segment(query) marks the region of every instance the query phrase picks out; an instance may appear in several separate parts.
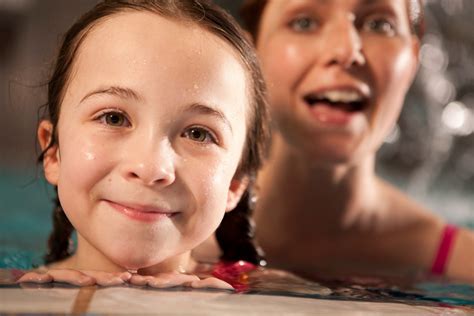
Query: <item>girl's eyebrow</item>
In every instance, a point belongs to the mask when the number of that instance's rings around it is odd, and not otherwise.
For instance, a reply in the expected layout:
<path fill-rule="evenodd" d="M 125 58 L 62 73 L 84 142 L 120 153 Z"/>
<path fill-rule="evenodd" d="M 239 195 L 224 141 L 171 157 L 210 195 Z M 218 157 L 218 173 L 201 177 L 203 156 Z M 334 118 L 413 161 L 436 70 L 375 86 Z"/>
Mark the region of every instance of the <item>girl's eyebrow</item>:
<path fill-rule="evenodd" d="M 116 86 L 111 86 L 106 88 L 100 88 L 89 93 L 81 99 L 80 103 L 92 96 L 106 94 L 104 95 L 109 95 L 116 96 L 123 99 L 132 99 L 136 101 L 142 101 L 143 97 L 138 93 L 132 89 L 124 87 Z M 232 127 L 229 121 L 222 111 L 221 111 L 215 107 L 198 103 L 193 103 L 183 110 L 183 112 L 193 112 L 199 114 L 209 115 L 213 116 L 221 121 L 228 126 L 232 133 Z"/>
<path fill-rule="evenodd" d="M 229 130 L 233 133 L 232 127 L 229 121 L 222 111 L 214 107 L 206 105 L 199 103 L 194 103 L 185 108 L 183 112 L 193 112 L 199 114 L 209 115 L 213 116 L 221 121 L 226 125 L 228 126 Z"/>
<path fill-rule="evenodd" d="M 100 88 L 89 93 L 81 99 L 80 103 L 81 103 L 88 98 L 95 95 L 105 94 L 120 97 L 118 98 L 128 99 L 132 99 L 136 101 L 142 101 L 143 99 L 140 95 L 140 94 L 133 90 L 132 89 L 118 86 L 109 86 L 111 87 L 104 88 Z"/>

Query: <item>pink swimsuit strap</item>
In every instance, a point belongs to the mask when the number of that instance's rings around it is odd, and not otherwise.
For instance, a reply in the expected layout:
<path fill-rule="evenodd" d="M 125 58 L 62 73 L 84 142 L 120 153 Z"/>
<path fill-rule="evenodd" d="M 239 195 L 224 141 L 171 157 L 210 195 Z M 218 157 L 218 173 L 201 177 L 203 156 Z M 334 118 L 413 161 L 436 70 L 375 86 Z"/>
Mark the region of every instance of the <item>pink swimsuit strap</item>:
<path fill-rule="evenodd" d="M 444 228 L 436 255 L 431 268 L 431 273 L 435 275 L 443 275 L 445 272 L 449 257 L 450 251 L 454 244 L 455 237 L 458 231 L 458 227 L 450 224 L 447 224 Z"/>

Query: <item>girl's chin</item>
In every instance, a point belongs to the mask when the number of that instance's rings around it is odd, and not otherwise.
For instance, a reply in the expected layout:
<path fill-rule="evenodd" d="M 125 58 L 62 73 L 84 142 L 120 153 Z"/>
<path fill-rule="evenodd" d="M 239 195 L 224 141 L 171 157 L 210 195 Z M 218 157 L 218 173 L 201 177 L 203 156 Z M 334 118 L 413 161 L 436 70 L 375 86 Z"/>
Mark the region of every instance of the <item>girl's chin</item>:
<path fill-rule="evenodd" d="M 143 257 L 141 258 L 120 258 L 123 260 L 116 261 L 117 264 L 127 270 L 137 270 L 149 268 L 158 265 L 167 259 L 165 258 L 147 257 Z"/>

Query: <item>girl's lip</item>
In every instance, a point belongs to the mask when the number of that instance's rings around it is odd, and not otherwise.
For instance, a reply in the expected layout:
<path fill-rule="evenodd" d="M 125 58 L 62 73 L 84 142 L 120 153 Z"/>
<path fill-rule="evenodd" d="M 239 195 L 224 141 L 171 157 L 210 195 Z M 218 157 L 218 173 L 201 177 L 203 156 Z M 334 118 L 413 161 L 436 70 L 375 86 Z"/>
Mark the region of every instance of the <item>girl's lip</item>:
<path fill-rule="evenodd" d="M 174 216 L 178 214 L 178 212 L 174 212 L 161 209 L 157 208 L 153 206 L 131 204 L 119 202 L 114 202 L 109 200 L 105 200 L 110 206 L 119 212 L 134 220 L 146 222 L 152 222 L 160 220 L 165 218 L 169 218 Z"/>

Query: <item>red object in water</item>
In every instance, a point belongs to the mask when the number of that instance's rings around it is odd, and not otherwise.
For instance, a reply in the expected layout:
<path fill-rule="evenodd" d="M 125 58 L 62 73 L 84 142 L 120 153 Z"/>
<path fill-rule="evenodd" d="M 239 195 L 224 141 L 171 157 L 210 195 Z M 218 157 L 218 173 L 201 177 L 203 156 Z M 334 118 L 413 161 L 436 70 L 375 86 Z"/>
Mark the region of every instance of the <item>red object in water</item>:
<path fill-rule="evenodd" d="M 243 292 L 248 289 L 248 272 L 255 270 L 257 266 L 251 263 L 242 260 L 235 262 L 221 262 L 216 265 L 213 270 L 212 275 L 217 278 L 227 282 L 234 287 L 237 292 Z"/>

